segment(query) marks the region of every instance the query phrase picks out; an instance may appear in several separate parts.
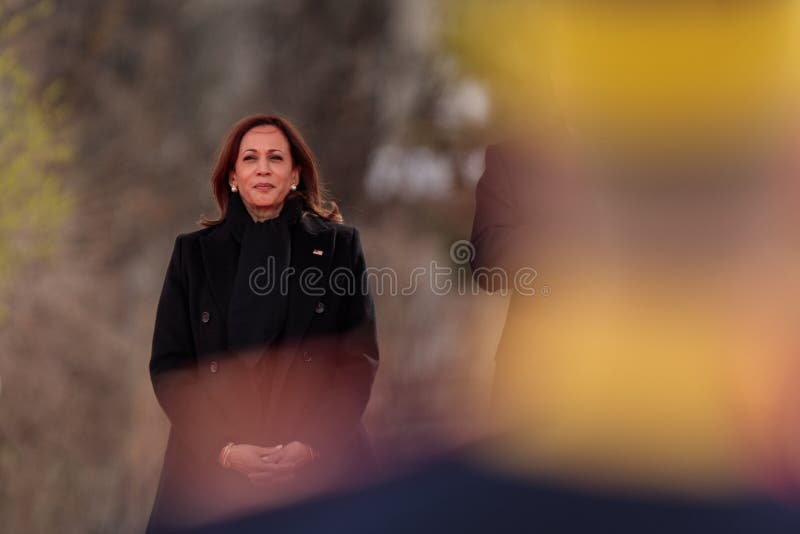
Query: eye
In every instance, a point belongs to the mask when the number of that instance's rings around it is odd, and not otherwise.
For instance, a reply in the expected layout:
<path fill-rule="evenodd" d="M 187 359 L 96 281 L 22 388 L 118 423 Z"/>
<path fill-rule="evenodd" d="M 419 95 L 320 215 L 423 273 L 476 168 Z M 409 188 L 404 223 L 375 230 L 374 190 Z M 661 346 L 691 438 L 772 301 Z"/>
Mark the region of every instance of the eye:
<path fill-rule="evenodd" d="M 275 155 L 270 158 L 274 161 L 283 161 L 283 160 L 282 156 Z"/>
<path fill-rule="evenodd" d="M 246 161 L 247 161 L 255 159 L 254 156 L 250 155 L 248 155 L 243 158 L 245 162 Z"/>

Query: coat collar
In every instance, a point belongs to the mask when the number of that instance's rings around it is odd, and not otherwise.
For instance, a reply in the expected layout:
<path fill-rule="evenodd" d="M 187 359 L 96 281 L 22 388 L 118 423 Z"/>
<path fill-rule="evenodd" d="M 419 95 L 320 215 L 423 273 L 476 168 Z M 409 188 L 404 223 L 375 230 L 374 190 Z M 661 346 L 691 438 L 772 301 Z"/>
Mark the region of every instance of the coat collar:
<path fill-rule="evenodd" d="M 239 244 L 241 242 L 247 227 L 255 225 L 269 224 L 276 221 L 276 219 L 259 222 L 255 222 L 246 208 L 241 197 L 238 193 L 229 192 L 226 215 L 223 224 Z M 303 199 L 298 194 L 294 193 L 286 199 L 280 212 L 277 218 L 285 222 L 290 226 L 295 225 L 298 221 L 303 213 Z"/>
<path fill-rule="evenodd" d="M 330 270 L 334 244 L 334 230 L 329 226 L 324 224 L 320 218 L 310 213 L 304 213 L 293 227 L 290 266 L 293 270 L 289 290 L 289 306 L 285 334 L 284 338 L 291 353 L 296 350 L 298 342 L 304 335 L 313 316 L 315 305 L 321 298 L 319 292 L 299 287 L 303 273 L 315 268 L 315 274 L 312 280 L 324 290 Z M 223 223 L 200 239 L 203 263 L 211 293 L 223 322 L 227 320 L 229 303 L 238 260 L 239 246 L 227 225 Z"/>

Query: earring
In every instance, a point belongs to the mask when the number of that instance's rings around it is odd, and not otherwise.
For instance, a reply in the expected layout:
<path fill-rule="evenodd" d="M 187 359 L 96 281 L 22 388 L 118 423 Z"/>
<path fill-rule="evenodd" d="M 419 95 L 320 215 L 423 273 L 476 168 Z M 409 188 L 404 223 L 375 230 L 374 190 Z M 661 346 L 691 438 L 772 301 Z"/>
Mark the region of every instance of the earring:
<path fill-rule="evenodd" d="M 231 185 L 231 191 L 233 192 L 237 192 L 238 190 L 237 186 L 235 185 Z"/>
<path fill-rule="evenodd" d="M 291 186 L 291 190 L 294 191 L 298 190 L 297 189 L 297 184 L 292 184 Z"/>

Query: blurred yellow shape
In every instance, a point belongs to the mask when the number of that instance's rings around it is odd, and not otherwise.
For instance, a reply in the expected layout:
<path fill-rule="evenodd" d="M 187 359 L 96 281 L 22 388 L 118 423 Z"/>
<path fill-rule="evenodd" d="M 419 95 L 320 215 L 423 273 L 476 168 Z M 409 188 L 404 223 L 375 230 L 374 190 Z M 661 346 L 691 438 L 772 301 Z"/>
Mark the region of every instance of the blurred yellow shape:
<path fill-rule="evenodd" d="M 735 359 L 739 351 L 736 327 L 719 295 L 702 284 L 692 286 L 676 281 L 651 279 L 649 283 L 636 283 L 608 273 L 573 272 L 553 283 L 552 297 L 531 300 L 528 306 L 517 306 L 509 320 L 527 326 L 512 345 L 517 352 L 513 370 L 495 385 L 502 391 L 499 411 L 506 416 L 504 423 L 515 432 L 504 459 L 512 468 L 592 483 L 701 493 L 723 491 L 739 485 L 744 461 L 741 414 L 736 403 Z"/>
<path fill-rule="evenodd" d="M 447 42 L 461 59 L 466 70 L 484 76 L 502 109 L 523 110 L 526 117 L 541 121 L 565 118 L 576 127 L 623 135 L 703 135 L 728 133 L 731 128 L 751 128 L 769 123 L 794 103 L 798 79 L 798 38 L 800 34 L 800 11 L 795 0 L 728 2 L 535 2 L 470 0 L 453 5 L 446 34 Z"/>

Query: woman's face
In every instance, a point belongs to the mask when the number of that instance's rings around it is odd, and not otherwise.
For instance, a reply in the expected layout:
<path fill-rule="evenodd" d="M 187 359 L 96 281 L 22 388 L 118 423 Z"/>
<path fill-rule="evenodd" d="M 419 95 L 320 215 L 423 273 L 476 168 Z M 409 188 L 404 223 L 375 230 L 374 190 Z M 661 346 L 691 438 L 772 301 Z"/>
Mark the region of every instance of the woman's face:
<path fill-rule="evenodd" d="M 229 183 L 236 186 L 245 204 L 252 209 L 261 211 L 270 210 L 279 210 L 293 185 L 298 185 L 299 169 L 294 166 L 292 159 L 288 140 L 281 130 L 274 126 L 265 125 L 252 128 L 243 136 L 234 168 L 229 175 Z"/>

